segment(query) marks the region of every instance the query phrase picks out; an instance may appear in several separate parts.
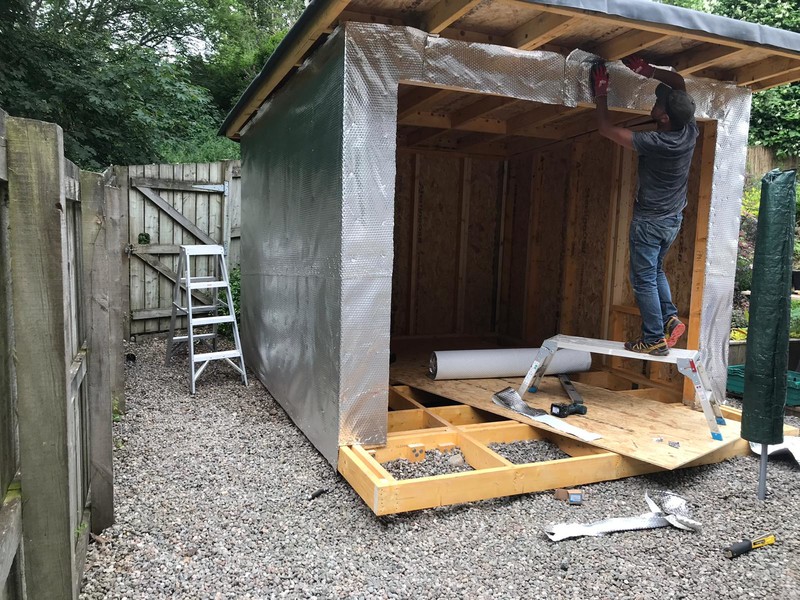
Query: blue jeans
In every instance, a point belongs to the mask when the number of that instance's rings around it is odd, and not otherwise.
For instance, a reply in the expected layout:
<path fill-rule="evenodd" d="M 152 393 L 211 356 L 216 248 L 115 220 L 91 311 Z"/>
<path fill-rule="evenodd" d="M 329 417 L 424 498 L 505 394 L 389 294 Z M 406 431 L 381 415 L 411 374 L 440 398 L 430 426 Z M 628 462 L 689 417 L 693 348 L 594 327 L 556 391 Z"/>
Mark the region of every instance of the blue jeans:
<path fill-rule="evenodd" d="M 664 324 L 671 317 L 677 315 L 677 310 L 672 301 L 670 287 L 663 269 L 663 259 L 679 233 L 682 222 L 682 214 L 658 219 L 648 220 L 634 217 L 631 223 L 629 235 L 630 261 L 630 280 L 642 318 L 642 337 L 646 343 L 652 343 L 664 337 Z"/>

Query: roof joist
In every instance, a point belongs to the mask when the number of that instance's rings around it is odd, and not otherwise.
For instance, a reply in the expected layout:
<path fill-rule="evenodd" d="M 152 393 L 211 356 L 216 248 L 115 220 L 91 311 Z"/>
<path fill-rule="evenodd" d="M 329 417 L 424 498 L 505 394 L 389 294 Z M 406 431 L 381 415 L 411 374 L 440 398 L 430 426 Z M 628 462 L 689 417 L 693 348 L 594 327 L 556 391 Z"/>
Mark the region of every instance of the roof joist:
<path fill-rule="evenodd" d="M 800 79 L 800 52 L 777 46 L 769 46 L 670 23 L 635 19 L 608 13 L 561 5 L 542 4 L 524 0 L 441 0 L 421 12 L 417 0 L 396 0 L 391 3 L 374 3 L 369 0 L 315 0 L 316 8 L 304 15 L 273 57 L 225 122 L 225 132 L 229 137 L 237 138 L 242 128 L 256 113 L 265 100 L 317 45 L 319 39 L 331 31 L 336 24 L 346 21 L 370 22 L 395 26 L 414 26 L 449 39 L 501 45 L 525 50 L 542 49 L 566 54 L 578 47 L 613 61 L 640 51 L 655 63 L 672 66 L 681 73 L 733 82 L 759 90 Z M 457 125 L 461 119 L 481 118 L 480 106 L 464 109 L 462 116 L 450 115 Z M 491 109 L 500 100 L 482 100 Z M 415 109 L 424 112 L 426 107 L 422 105 Z M 599 37 L 605 41 L 593 43 Z M 474 109 L 476 117 L 469 116 Z"/>

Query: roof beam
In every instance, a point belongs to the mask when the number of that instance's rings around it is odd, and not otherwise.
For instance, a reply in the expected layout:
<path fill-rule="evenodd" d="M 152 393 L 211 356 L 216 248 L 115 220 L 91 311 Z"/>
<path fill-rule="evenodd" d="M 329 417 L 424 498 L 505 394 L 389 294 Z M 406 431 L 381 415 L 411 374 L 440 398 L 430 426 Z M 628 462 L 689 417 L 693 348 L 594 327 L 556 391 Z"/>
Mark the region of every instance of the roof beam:
<path fill-rule="evenodd" d="M 555 120 L 573 109 L 562 105 L 543 105 L 534 109 L 513 117 L 506 121 L 507 131 L 512 135 L 525 135 L 523 132 L 533 128 L 542 126 Z"/>
<path fill-rule="evenodd" d="M 738 68 L 730 71 L 733 80 L 739 85 L 749 85 L 778 76 L 794 76 L 795 79 L 800 78 L 800 60 L 781 57 L 771 57 Z"/>
<path fill-rule="evenodd" d="M 699 47 L 687 50 L 675 56 L 670 65 L 679 73 L 686 75 L 711 67 L 722 59 L 733 58 L 738 55 L 750 51 L 740 48 L 710 44 L 705 44 Z"/>
<path fill-rule="evenodd" d="M 415 86 L 412 91 L 399 98 L 398 103 L 398 120 L 402 121 L 411 115 L 418 112 L 424 112 L 451 94 L 453 93 L 446 89 Z"/>
<path fill-rule="evenodd" d="M 759 91 L 786 84 L 797 82 L 800 78 L 800 73 L 796 72 L 778 75 L 772 78 L 762 80 L 756 83 L 751 86 L 753 91 Z"/>
<path fill-rule="evenodd" d="M 298 33 L 296 43 L 289 51 L 285 52 L 271 70 L 268 76 L 250 98 L 246 105 L 242 106 L 226 130 L 226 137 L 236 138 L 244 124 L 256 113 L 265 100 L 291 70 L 314 45 L 319 37 L 324 34 L 331 23 L 335 21 L 351 0 L 330 0 L 314 21 L 309 21 Z"/>
<path fill-rule="evenodd" d="M 408 134 L 405 141 L 407 146 L 415 146 L 423 143 L 432 141 L 436 138 L 449 132 L 449 129 L 442 129 L 420 128 Z"/>
<path fill-rule="evenodd" d="M 431 33 L 439 33 L 450 25 L 458 20 L 478 5 L 483 0 L 441 0 L 428 11 L 424 15 L 422 20 L 424 29 Z"/>
<path fill-rule="evenodd" d="M 453 127 L 466 123 L 474 119 L 482 117 L 496 109 L 517 101 L 510 98 L 498 96 L 486 96 L 474 103 L 459 110 L 455 111 L 449 116 Z"/>
<path fill-rule="evenodd" d="M 494 119 L 477 118 L 454 126 L 448 116 L 425 112 L 414 112 L 398 122 L 399 125 L 408 126 L 425 127 L 449 130 L 454 129 L 465 131 L 502 134 L 506 134 L 507 131 L 505 122 Z"/>
<path fill-rule="evenodd" d="M 592 49 L 592 52 L 604 58 L 609 61 L 617 60 L 646 49 L 669 37 L 667 33 L 638 30 L 630 30 L 605 42 L 599 44 Z"/>
<path fill-rule="evenodd" d="M 561 15 L 586 18 L 591 22 L 600 22 L 616 27 L 625 26 L 635 29 L 656 32 L 661 32 L 671 35 L 676 35 L 682 38 L 696 40 L 703 42 L 712 42 L 718 39 L 720 44 L 735 46 L 757 52 L 761 49 L 758 44 L 734 40 L 705 32 L 698 32 L 685 29 L 674 25 L 645 23 L 629 18 L 583 9 L 536 3 L 537 10 L 554 14 Z M 774 48 L 768 49 L 773 54 L 797 59 L 797 53 L 791 51 Z M 513 4 L 518 4 L 530 8 L 530 3 L 525 0 L 505 0 Z"/>
<path fill-rule="evenodd" d="M 545 44 L 578 26 L 583 20 L 570 15 L 543 13 L 522 25 L 507 35 L 503 41 L 504 45 L 525 50 L 532 50 Z"/>

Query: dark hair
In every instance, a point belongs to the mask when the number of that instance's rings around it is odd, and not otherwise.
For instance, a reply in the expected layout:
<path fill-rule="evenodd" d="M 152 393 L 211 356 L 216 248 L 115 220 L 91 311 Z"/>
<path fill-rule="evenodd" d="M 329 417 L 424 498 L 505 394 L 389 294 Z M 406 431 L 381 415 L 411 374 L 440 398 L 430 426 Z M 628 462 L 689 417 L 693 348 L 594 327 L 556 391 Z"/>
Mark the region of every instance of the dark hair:
<path fill-rule="evenodd" d="M 685 91 L 672 88 L 661 82 L 656 89 L 657 103 L 660 103 L 664 108 L 674 129 L 680 129 L 693 120 L 696 108 L 695 100 Z"/>

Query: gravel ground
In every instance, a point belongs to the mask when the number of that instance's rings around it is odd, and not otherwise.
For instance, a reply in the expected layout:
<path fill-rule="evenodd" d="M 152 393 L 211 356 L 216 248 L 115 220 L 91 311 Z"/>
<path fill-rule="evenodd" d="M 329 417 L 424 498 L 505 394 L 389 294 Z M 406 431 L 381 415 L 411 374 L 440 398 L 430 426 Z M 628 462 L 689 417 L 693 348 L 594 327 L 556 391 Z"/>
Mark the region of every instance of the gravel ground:
<path fill-rule="evenodd" d="M 770 460 L 767 502 L 756 500 L 758 456 L 735 458 L 720 464 L 585 486 L 586 500 L 582 506 L 568 506 L 547 492 L 377 518 L 310 444 L 253 376 L 247 389 L 229 367 L 214 363 L 199 381 L 196 396 L 189 396 L 186 360 L 163 367 L 164 341 L 152 341 L 130 347 L 138 359 L 127 367 L 127 415 L 114 427 L 116 522 L 90 545 L 81 599 L 144 599 L 391 598 L 472 599 L 489 598 L 628 599 L 800 597 L 800 468 L 789 456 Z M 647 512 L 644 491 L 669 489 L 687 498 L 704 529 L 701 534 L 668 528 L 550 542 L 541 530 L 548 522 L 590 522 L 616 516 L 634 516 Z M 729 561 L 721 552 L 730 542 L 774 531 L 779 542 Z M 513 461 L 531 452 L 541 460 L 555 457 L 552 448 L 507 444 L 495 448 Z M 432 452 L 413 469 L 460 469 L 453 457 Z M 324 488 L 327 492 L 309 501 L 309 494 Z"/>

